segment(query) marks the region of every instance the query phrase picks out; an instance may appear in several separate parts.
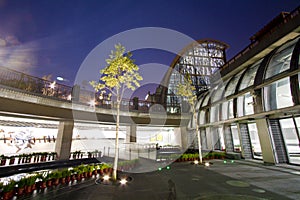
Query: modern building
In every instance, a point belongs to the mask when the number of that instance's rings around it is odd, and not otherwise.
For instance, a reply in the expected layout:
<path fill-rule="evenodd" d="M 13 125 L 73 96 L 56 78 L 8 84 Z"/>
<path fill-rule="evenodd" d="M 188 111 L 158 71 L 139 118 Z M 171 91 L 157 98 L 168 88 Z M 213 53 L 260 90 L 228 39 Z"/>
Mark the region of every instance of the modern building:
<path fill-rule="evenodd" d="M 224 150 L 229 153 L 240 152 L 244 159 L 260 159 L 267 163 L 281 163 L 300 164 L 300 75 L 300 7 L 289 13 L 283 12 L 250 38 L 251 42 L 248 46 L 233 58 L 227 62 L 225 54 L 226 44 L 216 41 L 200 41 L 196 44 L 188 45 L 180 55 L 174 61 L 172 65 L 174 73 L 168 76 L 168 91 L 164 100 L 168 103 L 172 103 L 172 92 L 185 73 L 191 74 L 193 82 L 197 89 L 198 101 L 197 105 L 198 113 L 198 123 L 200 127 L 202 147 L 203 150 Z M 190 128 L 188 145 L 196 145 L 193 128 Z"/>

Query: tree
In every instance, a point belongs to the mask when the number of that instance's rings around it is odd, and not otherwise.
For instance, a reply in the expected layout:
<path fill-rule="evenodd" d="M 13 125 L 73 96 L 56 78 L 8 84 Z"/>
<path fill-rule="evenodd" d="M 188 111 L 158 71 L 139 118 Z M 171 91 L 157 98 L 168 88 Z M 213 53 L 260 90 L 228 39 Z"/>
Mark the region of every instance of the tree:
<path fill-rule="evenodd" d="M 104 69 L 100 70 L 100 77 L 99 81 L 90 81 L 91 86 L 96 90 L 94 91 L 100 92 L 100 95 L 104 95 L 104 93 L 108 92 L 110 97 L 112 94 L 116 99 L 116 112 L 117 110 L 116 119 L 116 130 L 115 151 L 115 155 L 113 167 L 114 168 L 113 173 L 113 179 L 116 180 L 117 178 L 117 168 L 119 153 L 118 148 L 119 150 L 119 140 L 120 106 L 121 101 L 126 90 L 129 89 L 133 91 L 140 86 L 139 82 L 144 78 L 138 74 L 139 67 L 135 64 L 133 59 L 131 59 L 132 55 L 130 52 L 125 53 L 125 47 L 118 43 L 115 47 L 115 51 L 112 50 L 110 56 L 109 54 L 109 59 L 106 59 L 107 66 Z"/>
<path fill-rule="evenodd" d="M 197 135 L 199 152 L 199 162 L 202 163 L 201 143 L 200 133 L 199 130 L 199 126 L 197 120 L 196 105 L 197 101 L 196 88 L 192 85 L 192 81 L 190 75 L 188 74 L 186 74 L 184 78 L 183 83 L 179 83 L 177 87 L 177 95 L 182 96 L 189 104 L 191 108 L 191 112 L 193 117 L 193 122 L 195 122 L 195 130 Z"/>

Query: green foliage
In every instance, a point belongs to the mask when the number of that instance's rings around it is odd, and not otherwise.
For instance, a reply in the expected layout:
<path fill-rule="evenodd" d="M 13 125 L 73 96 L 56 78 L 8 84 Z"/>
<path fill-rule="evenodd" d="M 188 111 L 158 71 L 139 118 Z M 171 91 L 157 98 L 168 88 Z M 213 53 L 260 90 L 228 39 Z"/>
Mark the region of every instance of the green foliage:
<path fill-rule="evenodd" d="M 26 178 L 22 178 L 16 183 L 18 186 L 18 188 L 24 188 L 26 186 L 26 182 L 27 182 Z"/>
<path fill-rule="evenodd" d="M 195 93 L 196 89 L 192 84 L 192 81 L 189 74 L 186 74 L 184 78 L 184 82 L 183 83 L 179 83 L 177 87 L 177 95 L 184 97 L 188 102 L 190 104 L 193 109 L 196 102 L 197 98 L 197 97 Z"/>
<path fill-rule="evenodd" d="M 35 182 L 37 178 L 37 176 L 35 175 L 33 175 L 26 178 L 26 185 L 30 186 L 35 184 Z"/>
<path fill-rule="evenodd" d="M 126 89 L 134 90 L 141 85 L 138 83 L 143 79 L 138 72 L 139 68 L 134 62 L 131 58 L 132 54 L 129 52 L 125 53 L 125 47 L 118 43 L 115 47 L 115 51 L 111 51 L 111 53 L 106 61 L 107 65 L 105 68 L 100 71 L 100 77 L 101 77 L 99 81 L 90 81 L 91 86 L 98 92 L 101 92 L 102 96 L 108 89 L 110 93 L 118 97 L 117 100 L 121 100 Z"/>
<path fill-rule="evenodd" d="M 16 184 L 17 183 L 13 180 L 11 180 L 8 184 L 3 186 L 3 192 L 9 192 L 13 190 Z"/>
<path fill-rule="evenodd" d="M 100 165 L 100 169 L 112 168 L 111 167 L 111 165 L 106 163 L 104 163 Z"/>
<path fill-rule="evenodd" d="M 70 176 L 71 176 L 72 172 L 71 171 L 67 169 L 64 169 L 61 171 L 62 177 L 63 178 Z"/>

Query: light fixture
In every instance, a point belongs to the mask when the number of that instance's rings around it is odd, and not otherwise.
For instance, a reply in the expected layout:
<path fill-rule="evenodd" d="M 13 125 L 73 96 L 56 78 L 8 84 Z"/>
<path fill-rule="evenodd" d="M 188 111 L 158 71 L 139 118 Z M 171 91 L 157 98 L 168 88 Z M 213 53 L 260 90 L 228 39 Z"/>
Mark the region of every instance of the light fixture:
<path fill-rule="evenodd" d="M 210 163 L 209 162 L 205 162 L 204 166 L 205 165 L 207 167 L 211 166 L 210 165 Z"/>
<path fill-rule="evenodd" d="M 198 165 L 200 163 L 198 162 L 200 161 L 196 160 L 195 159 L 194 164 Z"/>
<path fill-rule="evenodd" d="M 103 178 L 104 181 L 108 181 L 110 179 L 109 175 L 105 175 Z"/>
<path fill-rule="evenodd" d="M 125 185 L 127 182 L 127 180 L 125 179 L 121 179 L 120 181 L 121 185 Z"/>
<path fill-rule="evenodd" d="M 55 87 L 56 81 L 52 82 L 54 83 L 51 83 L 49 87 L 52 89 L 56 88 Z"/>

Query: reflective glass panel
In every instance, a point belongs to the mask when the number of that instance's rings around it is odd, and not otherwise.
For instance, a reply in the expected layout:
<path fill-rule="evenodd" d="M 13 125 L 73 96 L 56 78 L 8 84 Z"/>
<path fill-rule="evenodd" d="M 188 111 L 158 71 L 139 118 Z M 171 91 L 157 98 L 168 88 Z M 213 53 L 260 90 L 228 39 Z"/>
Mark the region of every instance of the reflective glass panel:
<path fill-rule="evenodd" d="M 202 107 L 209 105 L 208 104 L 209 99 L 210 95 L 208 93 L 205 97 L 205 99 L 203 101 Z"/>
<path fill-rule="evenodd" d="M 242 71 L 235 75 L 230 81 L 226 89 L 225 93 L 225 97 L 229 96 L 230 95 L 234 94 L 235 90 L 236 90 L 236 86 L 238 82 L 240 77 L 244 70 L 242 70 Z"/>
<path fill-rule="evenodd" d="M 289 77 L 286 77 L 269 85 L 265 87 L 264 88 L 264 100 L 265 110 L 267 111 L 292 106 L 294 105 L 293 102 L 291 93 L 290 88 L 290 82 Z"/>
<path fill-rule="evenodd" d="M 285 119 L 281 119 L 280 121 L 280 125 L 287 151 L 290 164 L 291 163 L 300 164 L 300 156 L 299 158 L 300 153 L 299 140 L 299 136 L 296 130 L 295 125 L 292 118 L 289 118 Z M 297 125 L 298 131 L 300 127 L 300 120 L 299 118 L 295 118 L 295 121 Z"/>
<path fill-rule="evenodd" d="M 234 118 L 233 102 L 233 99 L 230 99 L 228 102 L 228 117 L 229 119 Z"/>
<path fill-rule="evenodd" d="M 243 78 L 239 87 L 239 90 L 242 90 L 253 85 L 254 84 L 254 80 L 256 75 L 256 73 L 260 64 L 262 61 L 262 59 L 260 60 L 254 64 L 249 68 L 248 69 L 244 76 L 243 77 Z"/>
<path fill-rule="evenodd" d="M 206 120 L 205 122 L 205 111 L 201 110 L 203 111 L 200 111 L 199 118 L 199 123 L 201 124 L 205 124 Z"/>
<path fill-rule="evenodd" d="M 236 152 L 241 152 L 240 140 L 239 137 L 237 125 L 231 125 L 231 131 L 233 140 L 234 150 Z"/>
<path fill-rule="evenodd" d="M 251 143 L 252 147 L 253 157 L 258 159 L 262 159 L 262 154 L 260 142 L 257 129 L 256 124 L 257 123 L 250 123 L 249 125 L 248 123 L 248 127 Z"/>
<path fill-rule="evenodd" d="M 250 92 L 247 93 L 239 97 L 238 98 L 237 102 L 238 116 L 240 117 L 246 115 L 254 114 L 254 107 L 253 109 L 254 102 L 252 96 L 251 97 Z"/>
<path fill-rule="evenodd" d="M 298 40 L 299 39 L 296 39 L 292 41 L 287 43 L 278 49 L 276 53 L 272 57 L 269 62 L 269 64 L 266 71 L 265 78 L 266 79 L 267 79 L 276 75 L 289 69 L 290 67 L 290 63 L 292 54 L 295 44 Z"/>
<path fill-rule="evenodd" d="M 223 120 L 227 120 L 228 118 L 228 101 L 224 102 L 223 101 L 222 106 L 221 119 Z"/>
<path fill-rule="evenodd" d="M 215 105 L 211 107 L 210 118 L 210 122 L 215 122 L 219 121 L 219 104 L 217 105 Z"/>
<path fill-rule="evenodd" d="M 228 80 L 224 82 L 221 82 L 216 88 L 214 92 L 214 94 L 213 94 L 211 99 L 212 103 L 220 100 L 223 98 L 223 94 L 225 89 L 226 83 L 227 85 Z"/>

